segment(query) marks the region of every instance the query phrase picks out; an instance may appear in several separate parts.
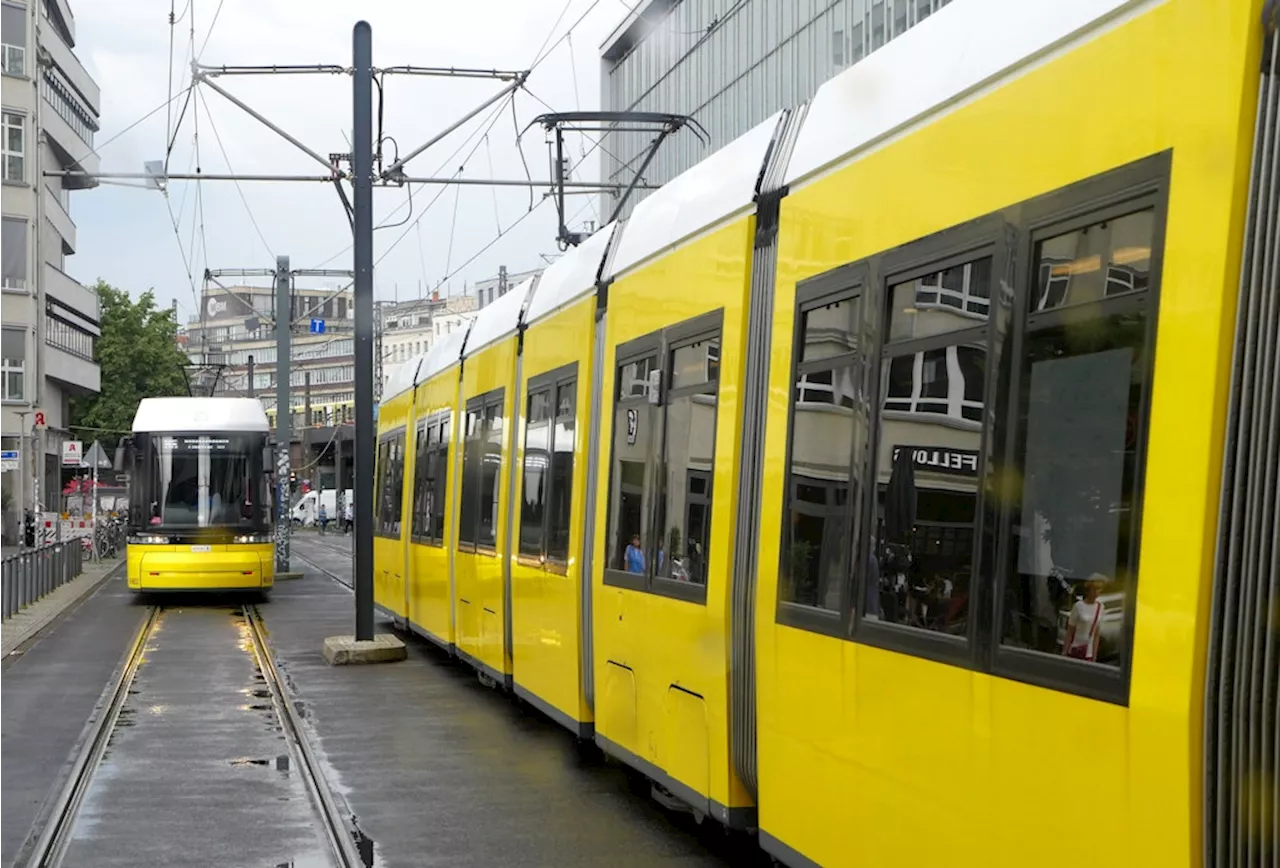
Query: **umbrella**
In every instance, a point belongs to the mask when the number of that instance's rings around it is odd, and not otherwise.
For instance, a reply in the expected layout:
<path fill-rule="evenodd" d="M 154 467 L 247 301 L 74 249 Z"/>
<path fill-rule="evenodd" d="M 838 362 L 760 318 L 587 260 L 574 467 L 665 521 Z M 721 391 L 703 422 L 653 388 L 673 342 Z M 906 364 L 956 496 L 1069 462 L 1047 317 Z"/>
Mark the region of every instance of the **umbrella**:
<path fill-rule="evenodd" d="M 901 447 L 896 450 L 892 469 L 886 492 L 884 507 L 885 543 L 904 544 L 909 542 L 916 518 L 916 492 L 914 476 L 914 462 L 911 448 Z"/>

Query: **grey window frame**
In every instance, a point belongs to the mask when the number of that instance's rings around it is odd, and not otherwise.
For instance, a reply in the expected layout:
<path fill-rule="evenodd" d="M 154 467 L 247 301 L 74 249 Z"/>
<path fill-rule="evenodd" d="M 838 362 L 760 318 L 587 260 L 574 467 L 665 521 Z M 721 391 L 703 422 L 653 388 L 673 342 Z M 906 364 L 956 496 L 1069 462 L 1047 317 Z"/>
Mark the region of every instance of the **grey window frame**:
<path fill-rule="evenodd" d="M 522 421 L 525 425 L 522 456 L 527 456 L 528 438 L 528 409 L 533 396 L 547 391 L 550 396 L 550 415 L 548 419 L 548 454 L 547 479 L 544 490 L 544 508 L 540 539 L 540 554 L 535 556 L 520 551 L 519 537 L 523 524 L 523 517 L 519 510 L 520 504 L 512 505 L 519 517 L 512 549 L 521 564 L 559 574 L 567 574 L 568 559 L 551 557 L 550 542 L 552 530 L 551 502 L 554 485 L 553 468 L 556 424 L 560 418 L 556 401 L 558 390 L 566 386 L 573 386 L 575 393 L 574 411 L 575 437 L 579 421 L 580 401 L 575 400 L 578 381 L 578 365 L 576 361 L 530 378 L 526 384 L 525 405 Z M 521 493 L 523 498 L 525 479 L 524 473 L 525 463 L 521 460 Z M 573 515 L 572 485 L 570 514 Z M 571 467 L 577 471 L 576 462 Z"/>
<path fill-rule="evenodd" d="M 2 331 L 6 333 L 16 333 L 22 344 L 23 355 L 21 359 L 12 359 L 7 356 L 3 357 L 0 364 L 0 395 L 5 402 L 26 402 L 26 356 L 28 349 L 27 343 L 28 329 L 24 327 L 4 326 Z M 13 395 L 9 394 L 8 385 L 9 376 L 15 373 L 21 374 L 21 394 Z M 10 361 L 18 361 L 18 365 L 10 365 Z"/>
<path fill-rule="evenodd" d="M 447 458 L 449 441 L 443 437 L 442 428 L 450 424 L 451 410 L 445 409 L 426 415 L 416 426 L 416 437 L 425 439 L 424 448 L 419 459 L 418 442 L 415 438 L 414 513 L 411 541 L 416 544 L 444 547 L 443 522 L 440 535 L 434 533 L 435 520 L 448 510 L 449 475 Z M 420 514 L 417 508 L 417 488 L 419 477 L 429 469 L 433 469 L 437 476 L 436 512 L 431 515 L 431 524 L 426 523 L 427 516 Z M 431 440 L 427 434 L 434 430 L 435 440 Z"/>
<path fill-rule="evenodd" d="M 1158 319 L 1172 154 L 1163 151 L 800 282 L 797 287 L 791 370 L 793 388 L 804 366 L 799 363 L 801 313 L 810 308 L 854 295 L 860 269 L 864 269 L 864 303 L 876 304 L 881 313 L 872 381 L 874 417 L 864 477 L 872 479 L 882 436 L 882 373 L 891 358 L 924 349 L 966 344 L 980 336 L 987 348 L 982 429 L 966 634 L 955 636 L 862 617 L 876 485 L 866 485 L 866 502 L 837 618 L 823 610 L 783 601 L 778 587 L 775 621 L 781 624 L 1029 684 L 1125 706 L 1129 701 L 1142 539 L 1141 528 Z M 1027 334 L 1067 322 L 1086 309 L 1108 314 L 1147 308 L 1143 393 L 1135 431 L 1136 447 L 1130 566 L 1134 579 L 1124 614 L 1122 659 L 1119 668 L 1097 666 L 1002 644 L 1012 517 L 1008 503 L 987 504 L 988 455 L 1003 467 L 1013 467 L 1018 435 L 1018 399 Z M 1038 241 L 1148 208 L 1154 209 L 1150 278 L 1146 289 L 1048 311 L 1030 312 L 1030 296 L 1037 285 L 1038 264 L 1031 259 Z M 982 325 L 930 337 L 888 341 L 890 286 L 984 254 L 993 255 L 990 318 Z M 789 515 L 794 396 L 790 400 L 782 517 Z M 1002 286 L 1010 304 L 1005 324 L 998 323 Z M 1010 366 L 1007 383 L 999 394 L 1001 367 Z M 997 336 L 1001 347 L 998 359 L 994 353 Z"/>
<path fill-rule="evenodd" d="M 3 171 L 3 183 L 13 185 L 27 185 L 27 157 L 30 153 L 27 123 L 29 117 L 26 113 L 6 107 L 2 112 L 3 122 L 2 135 L 0 141 L 3 146 L 0 150 L 0 159 Z M 17 127 L 22 131 L 22 144 L 20 152 L 11 151 L 8 146 L 8 131 L 13 124 L 12 119 L 18 119 Z M 14 178 L 8 177 L 9 160 L 16 156 L 21 162 L 21 177 Z"/>
<path fill-rule="evenodd" d="M 21 44 L 12 42 L 7 39 L 2 44 L 3 56 L 0 60 L 3 62 L 2 71 L 4 75 L 26 78 L 26 52 L 28 23 L 28 11 L 26 7 L 8 3 L 3 3 L 3 9 L 6 13 L 4 17 L 10 19 L 11 24 L 16 20 L 21 21 Z M 20 68 L 16 70 L 10 68 L 9 61 L 12 51 L 18 52 L 17 56 L 20 60 Z M 3 32 L 6 37 L 13 37 L 13 27 L 6 27 Z M 17 19 L 7 13 L 16 13 Z"/>
<path fill-rule="evenodd" d="M 716 400 L 716 437 L 720 429 L 721 390 L 723 385 L 722 368 L 718 365 L 713 390 L 710 382 L 670 390 L 673 371 L 671 361 L 675 350 L 704 340 L 715 339 L 724 347 L 723 307 L 660 329 L 617 346 L 615 352 L 613 398 L 609 416 L 615 420 L 618 407 L 633 403 L 659 408 L 660 435 L 657 439 L 656 455 L 652 450 L 646 460 L 645 473 L 654 496 L 647 509 L 651 527 L 658 507 L 657 473 L 665 472 L 667 450 L 666 435 L 667 407 L 673 391 L 677 397 L 693 394 L 714 393 Z M 604 584 L 657 595 L 701 605 L 706 605 L 713 554 L 708 550 L 707 582 L 700 584 L 673 580 L 654 575 L 654 555 L 646 550 L 646 573 L 641 575 L 609 567 L 611 553 L 605 552 L 603 575 Z M 660 371 L 661 393 L 657 405 L 650 404 L 648 397 L 621 396 L 618 372 L 628 364 L 655 354 Z M 613 503 L 614 447 L 617 435 L 616 425 L 609 443 L 609 481 L 607 493 L 607 510 L 612 513 Z M 714 477 L 716 466 L 716 451 L 714 445 L 711 460 L 711 486 L 709 495 L 708 530 L 713 519 L 715 506 Z M 607 547 L 612 528 L 608 526 L 605 537 Z"/>
<path fill-rule="evenodd" d="M 31 282 L 30 252 L 29 248 L 30 242 L 31 222 L 25 218 L 13 216 L 4 216 L 0 225 L 0 232 L 3 232 L 3 227 L 11 227 L 11 231 L 17 232 L 22 238 L 13 246 L 16 254 L 20 259 L 22 274 L 21 278 L 13 278 L 14 286 L 7 283 L 11 278 L 5 277 L 0 277 L 0 284 L 5 292 L 14 292 L 23 293 L 27 292 Z M 20 263 L 14 261 L 15 267 Z"/>

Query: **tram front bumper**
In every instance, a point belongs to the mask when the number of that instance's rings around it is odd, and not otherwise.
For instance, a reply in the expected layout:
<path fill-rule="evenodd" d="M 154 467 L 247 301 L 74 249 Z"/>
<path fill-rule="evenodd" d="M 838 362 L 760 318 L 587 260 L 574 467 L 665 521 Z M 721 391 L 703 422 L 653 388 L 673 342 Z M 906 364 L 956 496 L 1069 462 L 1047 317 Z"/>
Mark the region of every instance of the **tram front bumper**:
<path fill-rule="evenodd" d="M 140 591 L 191 590 L 203 591 L 261 589 L 272 587 L 274 578 L 274 545 L 264 544 L 197 546 L 170 546 L 130 545 L 128 553 L 128 583 L 131 590 Z"/>

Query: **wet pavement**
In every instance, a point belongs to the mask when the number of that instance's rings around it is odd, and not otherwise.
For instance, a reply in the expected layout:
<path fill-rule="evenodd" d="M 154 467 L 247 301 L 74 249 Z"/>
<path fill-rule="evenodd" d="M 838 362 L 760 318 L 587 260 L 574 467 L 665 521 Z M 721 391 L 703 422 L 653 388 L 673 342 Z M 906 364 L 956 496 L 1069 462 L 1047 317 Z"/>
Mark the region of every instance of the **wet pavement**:
<path fill-rule="evenodd" d="M 112 738 L 75 822 L 63 864 L 69 868 L 80 866 L 321 866 L 328 864 L 327 847 L 304 784 L 293 764 L 268 691 L 253 654 L 249 628 L 240 608 L 213 599 L 164 609 L 147 645 Z"/>
<path fill-rule="evenodd" d="M 122 576 L 116 576 L 82 600 L 17 653 L 5 659 L 0 671 L 0 766 L 3 770 L 0 789 L 0 858 L 5 866 L 13 865 L 39 811 L 64 776 L 72 754 L 97 703 L 144 618 L 146 609 L 137 605 Z"/>
<path fill-rule="evenodd" d="M 647 786 L 613 763 L 606 764 L 592 747 L 580 747 L 567 731 L 501 693 L 481 685 L 473 671 L 421 641 L 409 640 L 409 660 L 386 665 L 329 667 L 320 655 L 324 636 L 353 632 L 353 599 L 348 589 L 318 574 L 304 558 L 334 572 L 348 572 L 350 561 L 339 535 L 327 539 L 294 537 L 294 568 L 307 571 L 302 580 L 279 583 L 263 613 L 276 658 L 301 703 L 321 754 L 327 759 L 331 787 L 345 799 L 363 834 L 372 840 L 379 866 L 565 866 L 738 865 L 761 864 L 758 851 L 730 838 L 710 821 L 698 828 L 688 815 L 668 813 L 649 797 Z M 380 618 L 377 630 L 391 629 Z"/>

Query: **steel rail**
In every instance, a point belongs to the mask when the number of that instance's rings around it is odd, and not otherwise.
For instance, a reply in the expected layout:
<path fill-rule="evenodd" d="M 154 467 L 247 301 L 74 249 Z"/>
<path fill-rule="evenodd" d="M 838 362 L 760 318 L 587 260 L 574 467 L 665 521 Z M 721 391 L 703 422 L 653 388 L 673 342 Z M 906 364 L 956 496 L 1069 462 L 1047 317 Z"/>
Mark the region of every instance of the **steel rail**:
<path fill-rule="evenodd" d="M 364 868 L 365 863 L 360 854 L 347 824 L 346 817 L 339 809 L 325 778 L 322 767 L 312 748 L 293 704 L 286 694 L 266 638 L 265 629 L 255 606 L 245 604 L 243 608 L 260 670 L 268 687 L 279 719 L 288 735 L 295 765 L 302 773 L 301 777 L 320 818 L 336 864 L 342 868 Z"/>
<path fill-rule="evenodd" d="M 159 619 L 160 607 L 153 606 L 138 631 L 113 682 L 98 706 L 97 713 L 69 775 L 53 804 L 50 816 L 40 833 L 27 864 L 33 868 L 53 868 L 61 863 L 81 806 L 104 755 L 151 635 Z"/>

